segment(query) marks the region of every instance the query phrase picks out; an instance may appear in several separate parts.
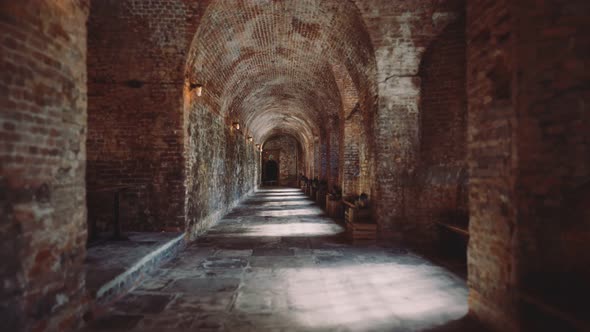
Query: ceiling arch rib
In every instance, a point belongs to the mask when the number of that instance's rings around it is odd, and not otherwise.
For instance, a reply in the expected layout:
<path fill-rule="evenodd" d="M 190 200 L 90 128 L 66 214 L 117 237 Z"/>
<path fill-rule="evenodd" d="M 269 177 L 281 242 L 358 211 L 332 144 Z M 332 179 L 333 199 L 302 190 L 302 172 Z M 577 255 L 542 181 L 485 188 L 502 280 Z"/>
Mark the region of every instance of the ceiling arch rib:
<path fill-rule="evenodd" d="M 316 90 L 312 84 L 304 82 L 289 82 L 285 76 L 278 76 L 273 79 L 262 76 L 254 82 L 258 87 L 249 90 L 241 89 L 232 97 L 230 109 L 237 111 L 229 113 L 233 118 L 235 114 L 248 127 L 252 121 L 264 121 L 259 116 L 271 109 L 282 116 L 287 120 L 297 118 L 305 123 L 312 133 L 318 133 L 318 125 L 325 122 L 326 115 L 340 108 L 339 94 L 332 93 L 337 89 L 331 90 L 331 94 L 327 95 L 325 90 Z M 291 122 L 282 122 L 283 127 Z M 261 132 L 254 135 L 261 136 L 265 134 Z M 269 130 L 269 126 L 264 126 L 265 131 Z M 249 93 L 244 97 L 243 92 Z"/>
<path fill-rule="evenodd" d="M 192 48 L 187 63 L 188 75 L 194 80 L 205 85 L 208 95 L 217 105 L 217 111 L 224 115 L 239 119 L 258 140 L 277 130 L 299 133 L 308 141 L 324 130 L 323 125 L 331 114 L 337 114 L 341 107 L 341 97 L 332 70 L 332 64 L 341 64 L 349 71 L 354 83 L 360 87 L 371 86 L 371 76 L 374 57 L 370 40 L 359 11 L 352 1 L 332 0 L 309 0 L 287 1 L 263 0 L 214 0 L 208 7 L 193 41 Z"/>
<path fill-rule="evenodd" d="M 309 120 L 305 120 L 306 115 L 303 111 L 291 109 L 291 113 L 281 112 L 272 108 L 262 111 L 249 121 L 250 125 L 255 136 L 258 141 L 262 142 L 267 135 L 277 129 L 280 129 L 284 131 L 295 131 L 306 137 L 306 141 L 315 135 L 314 128 L 315 124 L 309 122 Z"/>

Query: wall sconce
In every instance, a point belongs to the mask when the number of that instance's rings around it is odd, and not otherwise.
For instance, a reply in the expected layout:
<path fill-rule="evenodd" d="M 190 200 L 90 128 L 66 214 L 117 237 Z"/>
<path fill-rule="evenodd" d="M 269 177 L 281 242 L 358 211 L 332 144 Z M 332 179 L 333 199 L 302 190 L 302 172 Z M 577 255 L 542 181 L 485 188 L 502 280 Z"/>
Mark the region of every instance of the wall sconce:
<path fill-rule="evenodd" d="M 198 97 L 202 96 L 202 92 L 203 86 L 200 84 L 194 83 L 190 83 L 189 88 L 192 92 L 192 90 L 196 90 L 196 93 Z"/>
<path fill-rule="evenodd" d="M 232 126 L 237 130 L 241 129 L 240 128 L 240 124 L 238 122 L 234 122 L 233 124 L 232 122 Z"/>
<path fill-rule="evenodd" d="M 252 136 L 248 136 L 247 138 L 249 142 L 252 142 L 253 141 L 253 137 Z"/>
<path fill-rule="evenodd" d="M 257 150 L 260 150 L 261 145 L 260 144 L 256 144 L 255 146 Z"/>

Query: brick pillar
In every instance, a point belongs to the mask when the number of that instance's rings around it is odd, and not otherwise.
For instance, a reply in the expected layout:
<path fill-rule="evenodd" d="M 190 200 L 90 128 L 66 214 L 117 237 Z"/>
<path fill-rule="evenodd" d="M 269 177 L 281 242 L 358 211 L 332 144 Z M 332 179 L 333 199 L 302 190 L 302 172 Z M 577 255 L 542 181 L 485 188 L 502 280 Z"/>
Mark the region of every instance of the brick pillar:
<path fill-rule="evenodd" d="M 406 220 L 406 209 L 405 205 L 410 198 L 408 188 L 411 184 L 410 179 L 416 163 L 416 154 L 418 150 L 418 136 L 419 120 L 418 111 L 420 88 L 420 78 L 416 76 L 405 76 L 394 76 L 379 84 L 379 111 L 375 118 L 375 138 L 376 159 L 375 176 L 376 180 L 374 197 L 379 197 L 375 201 L 374 217 L 383 230 L 401 239 L 405 231 L 413 226 L 410 220 Z"/>
<path fill-rule="evenodd" d="M 339 163 L 340 141 L 339 122 L 338 117 L 329 122 L 330 126 L 328 130 L 328 144 L 329 148 L 328 155 L 329 164 L 328 181 L 329 186 L 328 190 L 332 190 L 334 185 L 341 186 L 339 182 Z"/>
<path fill-rule="evenodd" d="M 2 264 L 0 275 L 1 290 L 0 317 L 3 331 L 70 331 L 80 326 L 86 306 L 85 297 L 84 266 L 86 235 L 85 163 L 86 153 L 85 140 L 87 113 L 86 94 L 86 26 L 88 3 L 84 1 L 23 0 L 0 2 L 0 74 L 0 170 L 0 252 Z"/>
<path fill-rule="evenodd" d="M 470 292 L 469 303 L 471 311 L 484 322 L 502 331 L 517 331 L 514 317 L 516 310 L 515 258 L 516 228 L 516 198 L 514 194 L 515 172 L 517 156 L 514 150 L 514 136 L 516 128 L 515 107 L 512 96 L 513 58 L 512 39 L 504 37 L 512 32 L 511 18 L 506 1 L 498 1 L 488 6 L 489 1 L 470 1 L 467 6 L 467 87 L 468 109 L 468 163 L 470 175 L 469 193 L 470 217 L 470 239 L 468 253 L 468 263 Z"/>
<path fill-rule="evenodd" d="M 319 179 L 328 181 L 329 163 L 329 138 L 328 133 L 324 131 L 320 137 L 319 146 L 320 167 L 319 174 Z"/>
<path fill-rule="evenodd" d="M 343 196 L 354 195 L 359 195 L 360 159 L 359 153 L 362 130 L 362 117 L 359 110 L 353 110 L 344 120 L 344 126 L 341 161 L 342 175 L 341 179 L 343 191 Z"/>

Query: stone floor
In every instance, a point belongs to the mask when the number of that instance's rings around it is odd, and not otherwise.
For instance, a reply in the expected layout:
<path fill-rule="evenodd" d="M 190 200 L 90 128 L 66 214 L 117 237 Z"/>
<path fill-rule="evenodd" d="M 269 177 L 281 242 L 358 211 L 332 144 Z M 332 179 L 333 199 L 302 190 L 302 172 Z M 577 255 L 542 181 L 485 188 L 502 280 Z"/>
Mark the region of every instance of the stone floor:
<path fill-rule="evenodd" d="M 325 216 L 317 206 L 296 189 L 266 189 L 260 191 L 237 208 L 196 242 L 190 245 L 176 258 L 162 267 L 132 292 L 114 304 L 103 317 L 92 322 L 86 331 L 481 331 L 478 326 L 467 318 L 467 289 L 464 280 L 418 255 L 402 248 L 375 246 L 352 246 L 347 243 L 341 226 Z"/>
<path fill-rule="evenodd" d="M 166 253 L 165 249 L 173 243 L 182 241 L 180 233 L 149 233 L 131 232 L 125 234 L 125 240 L 106 240 L 92 246 L 87 249 L 87 256 L 85 261 L 86 275 L 86 287 L 92 297 L 96 297 L 98 293 L 107 292 L 112 288 L 118 287 L 115 285 L 111 285 L 128 278 L 132 278 L 136 276 L 138 270 L 143 268 L 147 264 L 154 264 L 154 261 L 161 259 L 161 255 Z"/>

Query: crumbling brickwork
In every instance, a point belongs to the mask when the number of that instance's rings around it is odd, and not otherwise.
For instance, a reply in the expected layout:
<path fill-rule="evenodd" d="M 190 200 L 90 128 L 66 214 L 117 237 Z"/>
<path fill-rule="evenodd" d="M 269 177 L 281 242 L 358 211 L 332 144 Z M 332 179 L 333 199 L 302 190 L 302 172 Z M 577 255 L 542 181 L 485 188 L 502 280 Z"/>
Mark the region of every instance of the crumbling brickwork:
<path fill-rule="evenodd" d="M 588 22 L 585 18 L 590 9 L 586 1 L 554 1 L 513 3 L 509 2 L 473 1 L 467 7 L 468 19 L 467 86 L 469 105 L 469 129 L 470 207 L 471 217 L 469 255 L 470 308 L 478 317 L 499 330 L 556 330 L 556 321 L 560 329 L 570 329 L 572 323 L 536 307 L 535 316 L 526 317 L 531 296 L 546 304 L 559 307 L 559 297 L 566 298 L 569 303 L 582 303 L 581 297 L 589 291 L 579 280 L 588 275 L 588 257 L 582 243 L 588 243 L 588 215 L 571 211 L 587 200 L 588 155 L 589 129 L 588 114 L 583 105 L 588 98 L 587 72 L 580 69 L 588 65 L 589 54 L 580 50 L 587 48 L 589 37 L 580 32 L 588 30 Z"/>
<path fill-rule="evenodd" d="M 419 71 L 422 55 L 431 42 L 442 32 L 449 23 L 457 19 L 463 9 L 464 3 L 460 1 L 451 1 L 437 2 L 431 1 L 399 2 L 394 5 L 377 2 L 359 2 L 357 4 L 367 25 L 375 54 L 377 91 L 377 112 L 368 112 L 375 115 L 369 120 L 370 132 L 374 133 L 367 143 L 374 150 L 368 155 L 371 193 L 373 204 L 373 217 L 380 224 L 381 236 L 397 241 L 404 241 L 405 234 L 415 229 L 412 219 L 408 216 L 405 204 L 412 201 L 414 193 L 411 185 L 420 147 L 420 94 L 421 82 Z M 372 9 L 378 7 L 378 11 Z"/>
<path fill-rule="evenodd" d="M 515 288 L 514 272 L 515 254 L 513 246 L 514 240 L 516 207 L 513 187 L 516 156 L 513 150 L 513 133 L 515 122 L 514 102 L 512 96 L 512 80 L 514 69 L 514 63 L 512 51 L 512 17 L 505 1 L 476 1 L 467 3 L 467 92 L 469 112 L 468 119 L 468 138 L 470 181 L 469 188 L 470 214 L 469 272 L 470 288 L 470 304 L 475 313 L 504 330 L 512 330 L 516 328 L 511 318 L 505 315 L 515 310 L 513 300 L 509 293 Z M 506 310 L 496 310 L 497 305 Z"/>
<path fill-rule="evenodd" d="M 88 158 L 87 181 L 89 216 L 90 222 L 98 222 L 100 231 L 107 228 L 112 221 L 113 214 L 111 206 L 115 191 L 109 188 L 123 186 L 128 187 L 121 198 L 121 221 L 125 230 L 145 231 L 182 230 L 184 226 L 185 165 L 183 130 L 183 101 L 182 97 L 186 56 L 195 31 L 201 4 L 178 1 L 153 1 L 149 3 L 132 1 L 92 1 L 89 23 L 88 62 L 89 77 L 88 82 L 89 95 L 88 108 Z"/>
<path fill-rule="evenodd" d="M 236 130 L 215 111 L 218 106 L 212 99 L 207 96 L 200 97 L 185 89 L 187 125 L 187 192 L 185 217 L 186 221 L 186 228 L 189 238 L 194 238 L 202 233 L 229 211 L 247 194 L 254 190 L 258 184 L 260 152 L 256 150 L 254 143 L 249 141 L 242 132 Z"/>
<path fill-rule="evenodd" d="M 279 164 L 279 185 L 296 186 L 299 173 L 342 187 L 345 196 L 368 193 L 372 219 L 377 223 L 380 240 L 396 245 L 431 246 L 437 243 L 437 221 L 469 223 L 468 265 L 469 305 L 471 314 L 498 331 L 541 330 L 569 324 L 531 305 L 525 294 L 553 305 L 551 290 L 576 301 L 590 291 L 584 284 L 590 276 L 590 218 L 586 208 L 590 195 L 590 119 L 588 115 L 590 50 L 590 2 L 583 0 L 466 1 L 318 0 L 296 1 L 181 0 L 0 1 L 0 199 L 3 270 L 0 312 L 9 330 L 66 331 L 79 326 L 86 307 L 83 268 L 88 221 L 107 231 L 113 219 L 114 190 L 126 188 L 121 197 L 121 220 L 125 231 L 184 231 L 188 241 L 198 237 L 262 182 L 265 163 L 272 153 Z M 530 314 L 545 317 L 535 323 Z"/>
<path fill-rule="evenodd" d="M 419 72 L 421 80 L 420 113 L 420 142 L 416 166 L 411 175 L 413 197 L 405 202 L 405 208 L 414 224 L 415 229 L 414 240 L 423 245 L 435 245 L 440 232 L 435 222 L 443 222 L 466 226 L 468 215 L 466 153 L 466 131 L 467 109 L 465 93 L 465 21 L 463 15 L 454 22 L 448 25 L 442 33 L 425 50 Z"/>
<path fill-rule="evenodd" d="M 64 331 L 79 327 L 85 308 L 83 259 L 85 255 L 86 227 L 85 188 L 84 184 L 86 119 L 86 25 L 88 6 L 86 1 L 40 1 L 0 1 L 0 252 L 2 263 L 0 270 L 0 319 L 4 331 Z"/>
<path fill-rule="evenodd" d="M 590 293 L 590 288 L 582 285 L 590 276 L 590 252 L 585 249 L 590 241 L 590 219 L 588 215 L 590 168 L 590 113 L 586 102 L 590 99 L 590 73 L 587 68 L 590 64 L 590 35 L 590 22 L 587 18 L 590 11 L 590 2 L 575 0 L 566 2 L 546 1 L 533 7 L 531 1 L 525 1 L 521 4 L 511 4 L 510 8 L 518 19 L 513 22 L 516 40 L 515 53 L 519 75 L 515 82 L 518 122 L 518 131 L 516 135 L 518 155 L 518 178 L 515 185 L 519 215 L 518 253 L 519 267 L 518 277 L 520 285 L 534 285 L 535 292 L 543 292 L 550 285 L 558 285 L 559 291 L 574 299 L 579 300 Z"/>

